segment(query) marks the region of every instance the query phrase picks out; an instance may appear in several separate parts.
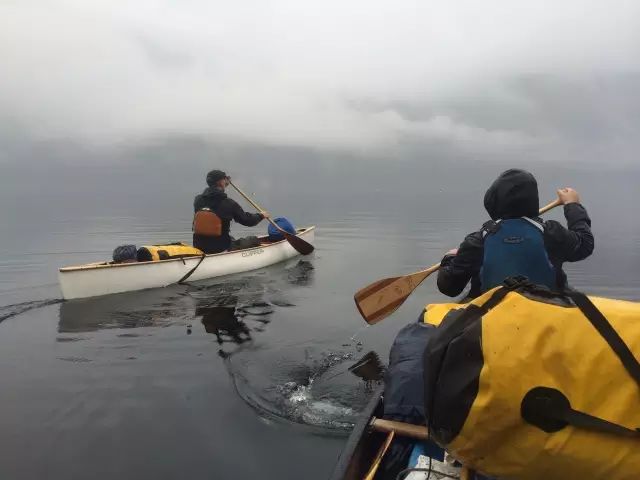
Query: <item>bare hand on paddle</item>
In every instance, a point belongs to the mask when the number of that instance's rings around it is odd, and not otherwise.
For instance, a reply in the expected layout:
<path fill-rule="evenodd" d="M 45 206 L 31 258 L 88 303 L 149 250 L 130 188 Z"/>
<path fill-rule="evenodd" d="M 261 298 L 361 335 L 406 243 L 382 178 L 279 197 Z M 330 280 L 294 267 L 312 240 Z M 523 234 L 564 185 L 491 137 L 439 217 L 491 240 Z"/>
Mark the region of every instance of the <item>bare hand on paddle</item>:
<path fill-rule="evenodd" d="M 355 303 L 361 315 L 368 324 L 376 324 L 397 310 L 408 297 L 421 283 L 427 277 L 440 268 L 439 263 L 426 269 L 403 276 L 386 278 L 373 283 L 359 290 L 354 296 Z M 562 198 L 558 190 L 558 199 L 543 207 L 539 211 L 540 215 L 562 204 Z M 577 192 L 571 189 L 562 190 L 570 190 L 568 198 L 577 198 Z M 457 249 L 452 249 L 446 254 L 457 255 Z"/>
<path fill-rule="evenodd" d="M 314 247 L 308 242 L 294 234 L 291 234 L 284 230 L 272 220 L 269 214 L 265 211 L 254 201 L 237 187 L 229 178 L 228 181 L 230 185 L 254 207 L 257 211 L 263 215 L 263 218 L 267 219 L 284 237 L 291 246 L 302 255 L 308 255 L 314 251 Z"/>
<path fill-rule="evenodd" d="M 572 188 L 568 187 L 557 190 L 558 198 L 564 206 L 570 203 L 580 203 L 580 198 L 578 192 Z"/>

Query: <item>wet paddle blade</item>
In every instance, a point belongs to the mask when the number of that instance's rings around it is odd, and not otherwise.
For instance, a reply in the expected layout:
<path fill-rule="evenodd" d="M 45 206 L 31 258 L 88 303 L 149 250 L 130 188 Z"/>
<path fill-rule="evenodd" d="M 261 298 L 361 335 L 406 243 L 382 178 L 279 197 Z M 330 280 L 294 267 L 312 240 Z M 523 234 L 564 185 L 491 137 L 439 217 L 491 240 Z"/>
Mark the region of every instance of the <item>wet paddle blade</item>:
<path fill-rule="evenodd" d="M 392 277 L 377 281 L 358 291 L 354 296 L 354 300 L 359 311 L 365 321 L 369 324 L 376 324 L 393 313 L 401 306 L 408 297 L 420 284 L 428 276 L 439 268 L 439 264 L 424 270 L 409 275 L 397 277 Z"/>
<path fill-rule="evenodd" d="M 385 368 L 376 352 L 370 351 L 348 369 L 353 374 L 366 381 L 378 381 L 382 379 Z"/>
<path fill-rule="evenodd" d="M 303 255 L 308 255 L 314 251 L 314 247 L 312 245 L 301 238 L 283 231 L 284 237 L 294 249 Z"/>

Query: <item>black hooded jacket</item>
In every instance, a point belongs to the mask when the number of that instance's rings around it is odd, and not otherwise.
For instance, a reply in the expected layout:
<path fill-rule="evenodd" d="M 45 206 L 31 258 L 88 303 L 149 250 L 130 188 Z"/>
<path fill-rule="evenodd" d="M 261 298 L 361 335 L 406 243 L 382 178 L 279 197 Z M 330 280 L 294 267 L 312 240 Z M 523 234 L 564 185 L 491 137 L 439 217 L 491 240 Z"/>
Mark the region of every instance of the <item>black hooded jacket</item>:
<path fill-rule="evenodd" d="M 262 214 L 258 213 L 254 214 L 245 212 L 239 204 L 227 196 L 225 192 L 219 188 L 213 187 L 209 187 L 204 190 L 202 194 L 196 196 L 194 200 L 194 211 L 196 212 L 204 208 L 208 208 L 216 214 L 222 221 L 222 236 L 215 237 L 193 234 L 193 245 L 207 253 L 218 253 L 229 249 L 231 244 L 230 229 L 230 224 L 232 220 L 249 227 L 257 225 L 263 218 Z"/>
<path fill-rule="evenodd" d="M 562 269 L 562 263 L 579 261 L 592 254 L 594 247 L 594 239 L 591 229 L 591 221 L 585 208 L 580 203 L 572 203 L 564 206 L 564 212 L 567 223 L 567 229 L 555 220 L 542 221 L 538 216 L 539 204 L 537 182 L 531 173 L 521 170 L 514 169 L 506 171 L 497 178 L 487 191 L 484 198 L 484 205 L 492 220 L 525 217 L 536 219 L 544 225 L 544 244 L 550 261 L 556 270 L 558 287 L 563 288 L 567 283 L 566 275 Z M 484 255 L 484 240 L 482 229 L 467 236 L 460 245 L 457 255 L 445 255 L 441 263 L 437 281 L 439 290 L 446 295 L 454 297 L 461 293 L 469 281 L 471 281 L 470 297 L 476 297 L 482 292 L 479 277 Z"/>

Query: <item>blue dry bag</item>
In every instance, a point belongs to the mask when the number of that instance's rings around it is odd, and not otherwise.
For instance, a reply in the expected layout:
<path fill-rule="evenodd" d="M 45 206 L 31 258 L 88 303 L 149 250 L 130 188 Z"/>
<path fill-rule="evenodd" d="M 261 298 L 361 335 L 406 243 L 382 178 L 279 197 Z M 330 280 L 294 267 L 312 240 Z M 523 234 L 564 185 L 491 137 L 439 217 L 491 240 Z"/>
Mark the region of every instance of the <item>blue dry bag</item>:
<path fill-rule="evenodd" d="M 279 227 L 288 233 L 295 235 L 296 231 L 294 227 L 286 218 L 282 217 L 278 217 L 273 220 Z M 283 240 L 284 236 L 269 222 L 268 228 L 268 232 L 269 240 L 276 241 Z"/>

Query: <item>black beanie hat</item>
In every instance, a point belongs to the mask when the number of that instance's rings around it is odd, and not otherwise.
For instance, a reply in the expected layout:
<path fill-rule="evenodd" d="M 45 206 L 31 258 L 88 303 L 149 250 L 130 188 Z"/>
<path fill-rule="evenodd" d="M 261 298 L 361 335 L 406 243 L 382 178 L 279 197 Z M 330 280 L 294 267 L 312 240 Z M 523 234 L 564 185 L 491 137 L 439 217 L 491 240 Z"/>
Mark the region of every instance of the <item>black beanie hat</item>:
<path fill-rule="evenodd" d="M 206 183 L 210 186 L 212 186 L 217 182 L 227 177 L 226 173 L 220 170 L 212 170 L 207 174 L 206 179 Z"/>

